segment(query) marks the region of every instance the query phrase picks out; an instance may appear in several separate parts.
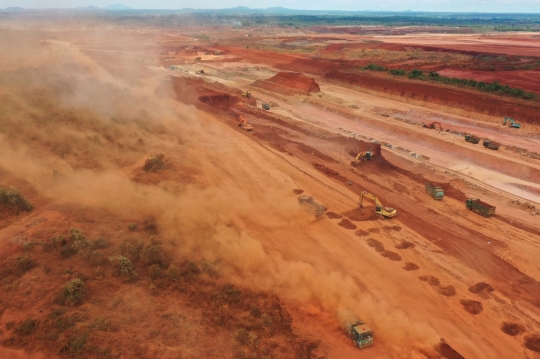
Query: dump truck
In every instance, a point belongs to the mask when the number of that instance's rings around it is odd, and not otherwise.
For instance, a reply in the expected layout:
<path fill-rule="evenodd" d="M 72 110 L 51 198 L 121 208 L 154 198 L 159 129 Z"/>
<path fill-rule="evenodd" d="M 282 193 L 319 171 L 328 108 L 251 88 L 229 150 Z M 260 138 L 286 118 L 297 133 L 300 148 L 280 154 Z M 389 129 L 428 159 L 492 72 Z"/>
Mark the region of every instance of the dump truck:
<path fill-rule="evenodd" d="M 484 202 L 479 199 L 474 199 L 470 198 L 466 200 L 466 208 L 485 217 L 488 217 L 494 214 L 495 212 L 496 207 L 491 205 Z"/>
<path fill-rule="evenodd" d="M 269 110 L 270 108 L 269 104 L 267 103 L 262 103 L 262 108 L 265 110 Z"/>
<path fill-rule="evenodd" d="M 479 142 L 480 140 L 481 139 L 473 135 L 467 135 L 469 134 L 465 135 L 465 141 L 470 142 L 474 144 L 480 143 Z"/>
<path fill-rule="evenodd" d="M 301 195 L 297 197 L 299 204 L 309 207 L 316 217 L 318 217 L 324 214 L 327 209 L 326 207 L 316 202 L 311 196 L 305 195 Z"/>
<path fill-rule="evenodd" d="M 508 117 L 505 117 L 503 121 L 503 126 L 505 126 L 507 122 L 511 122 L 510 123 L 509 127 L 514 128 L 520 128 L 521 126 L 521 124 L 515 122 L 512 118 Z"/>
<path fill-rule="evenodd" d="M 348 335 L 354 340 L 355 344 L 358 348 L 364 348 L 373 345 L 374 341 L 374 334 L 372 330 L 364 321 L 360 319 L 354 314 L 349 310 L 338 313 L 338 315 L 343 324 Z"/>
<path fill-rule="evenodd" d="M 485 141 L 484 139 L 483 146 L 485 147 L 494 150 L 498 150 L 500 146 L 500 143 L 486 139 Z"/>
<path fill-rule="evenodd" d="M 427 182 L 425 184 L 425 189 L 426 193 L 430 194 L 434 199 L 438 200 L 442 200 L 442 199 L 444 196 L 444 192 L 442 188 L 434 185 L 433 183 Z"/>

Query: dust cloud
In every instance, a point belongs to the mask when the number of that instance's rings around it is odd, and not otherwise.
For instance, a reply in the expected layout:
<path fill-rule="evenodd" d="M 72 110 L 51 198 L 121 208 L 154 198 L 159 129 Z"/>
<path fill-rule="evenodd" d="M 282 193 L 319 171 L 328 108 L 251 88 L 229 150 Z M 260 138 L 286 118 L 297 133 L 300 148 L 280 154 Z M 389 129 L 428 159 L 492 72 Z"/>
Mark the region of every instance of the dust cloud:
<path fill-rule="evenodd" d="M 220 157 L 221 164 L 212 169 L 214 178 L 225 177 L 236 171 L 231 181 L 211 181 L 207 183 L 182 186 L 172 191 L 160 186 L 135 183 L 130 178 L 149 155 L 158 151 L 169 153 L 181 167 L 183 158 L 194 156 L 203 175 L 216 150 L 212 145 L 231 135 L 216 126 L 209 132 L 194 108 L 158 98 L 152 92 L 160 79 L 138 79 L 139 89 L 133 91 L 105 73 L 87 64 L 86 69 L 74 65 L 69 76 L 57 67 L 45 68 L 40 76 L 21 72 L 17 83 L 7 86 L 15 89 L 4 106 L 12 106 L 15 110 L 9 115 L 2 113 L 5 126 L 0 136 L 0 168 L 32 186 L 51 203 L 70 203 L 102 209 L 125 218 L 144 218 L 150 216 L 157 217 L 161 235 L 178 243 L 174 254 L 179 257 L 193 255 L 222 264 L 222 273 L 240 286 L 272 292 L 301 304 L 307 314 L 325 317 L 325 313 L 336 313 L 345 308 L 354 308 L 374 329 L 390 358 L 417 358 L 417 349 L 430 348 L 440 337 L 429 324 L 416 321 L 400 310 L 391 307 L 359 288 L 354 279 L 341 272 L 324 270 L 301 260 L 286 259 L 282 254 L 268 251 L 256 234 L 285 228 L 301 232 L 313 219 L 298 206 L 289 188 L 277 182 L 272 186 L 259 187 L 257 193 L 247 193 L 242 182 L 252 174 L 244 169 L 248 164 Z M 34 89 L 52 88 L 58 90 L 57 95 L 43 94 L 25 96 L 29 82 Z M 72 49 L 70 58 L 91 61 Z M 87 138 L 100 138 L 99 142 L 91 143 Z M 145 145 L 139 147 L 135 145 L 140 138 Z M 229 150 L 235 143 L 223 144 Z M 126 67 L 132 62 L 126 61 L 121 64 Z M 340 327 L 336 317 L 333 326 Z M 246 155 L 242 161 L 254 159 Z M 53 170 L 61 175 L 54 177 Z"/>

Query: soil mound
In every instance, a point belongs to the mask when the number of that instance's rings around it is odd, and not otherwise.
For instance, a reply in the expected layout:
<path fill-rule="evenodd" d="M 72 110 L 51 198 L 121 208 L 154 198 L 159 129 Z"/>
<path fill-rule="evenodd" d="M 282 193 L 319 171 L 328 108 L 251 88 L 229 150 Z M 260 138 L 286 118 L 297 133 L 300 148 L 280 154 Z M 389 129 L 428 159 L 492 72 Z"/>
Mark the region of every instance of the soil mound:
<path fill-rule="evenodd" d="M 494 288 L 488 284 L 483 282 L 480 282 L 474 285 L 469 288 L 469 291 L 476 294 L 481 293 L 486 293 L 493 292 L 494 290 Z"/>
<path fill-rule="evenodd" d="M 334 212 L 327 212 L 326 214 L 328 218 L 333 219 L 339 219 L 343 218 L 343 216 Z"/>
<path fill-rule="evenodd" d="M 443 342 L 438 345 L 438 350 L 443 357 L 449 359 L 466 359 L 456 351 L 450 346 Z"/>
<path fill-rule="evenodd" d="M 423 281 L 427 281 L 431 286 L 439 286 L 440 284 L 440 280 L 436 277 L 430 275 L 428 276 L 423 275 L 418 278 Z"/>
<path fill-rule="evenodd" d="M 320 88 L 313 78 L 306 77 L 303 73 L 291 72 L 281 72 L 266 80 L 257 80 L 251 85 L 270 91 L 286 95 L 308 95 L 315 92 L 320 92 Z"/>
<path fill-rule="evenodd" d="M 536 335 L 526 336 L 524 344 L 527 349 L 537 352 L 540 352 L 540 336 Z"/>
<path fill-rule="evenodd" d="M 405 241 L 404 241 L 399 244 L 395 246 L 398 249 L 405 249 L 414 248 L 415 246 L 415 244 L 411 242 Z"/>
<path fill-rule="evenodd" d="M 503 322 L 501 326 L 501 330 L 506 334 L 513 336 L 519 335 L 525 331 L 525 327 L 522 325 L 515 323 L 507 322 Z"/>
<path fill-rule="evenodd" d="M 481 302 L 473 300 L 461 299 L 460 302 L 463 306 L 465 310 L 471 314 L 475 314 L 474 315 L 478 314 L 483 311 L 483 305 Z M 540 346 L 539 344 L 539 348 L 540 350 Z"/>
<path fill-rule="evenodd" d="M 353 209 L 348 211 L 340 213 L 352 221 L 366 221 L 378 219 L 377 218 L 373 211 L 365 210 Z"/>
<path fill-rule="evenodd" d="M 382 252 L 381 254 L 382 256 L 387 258 L 393 261 L 401 261 L 402 257 L 398 254 L 394 252 L 385 250 L 387 251 Z"/>
<path fill-rule="evenodd" d="M 402 268 L 405 269 L 407 271 L 419 270 L 419 266 L 414 263 L 410 262 L 406 262 L 404 267 Z"/>
<path fill-rule="evenodd" d="M 456 293 L 455 287 L 454 287 L 450 285 L 449 286 L 443 287 L 439 287 L 438 292 L 443 295 L 449 297 L 451 297 L 455 295 Z"/>
<path fill-rule="evenodd" d="M 305 191 L 301 189 L 293 189 L 293 193 L 296 195 L 299 195 L 303 193 Z"/>
<path fill-rule="evenodd" d="M 344 228 L 353 230 L 357 228 L 358 227 L 347 219 L 343 219 L 337 224 L 340 226 L 344 227 Z"/>
<path fill-rule="evenodd" d="M 372 247 L 378 252 L 384 252 L 384 245 L 379 241 L 372 238 L 368 238 L 367 240 L 367 244 L 371 247 Z"/>
<path fill-rule="evenodd" d="M 402 228 L 398 225 L 393 225 L 395 226 L 386 226 L 382 227 L 386 230 L 395 231 L 401 231 Z"/>
<path fill-rule="evenodd" d="M 369 234 L 369 232 L 368 232 L 360 229 L 355 232 L 356 237 L 357 236 L 364 237 L 364 236 L 368 236 Z"/>

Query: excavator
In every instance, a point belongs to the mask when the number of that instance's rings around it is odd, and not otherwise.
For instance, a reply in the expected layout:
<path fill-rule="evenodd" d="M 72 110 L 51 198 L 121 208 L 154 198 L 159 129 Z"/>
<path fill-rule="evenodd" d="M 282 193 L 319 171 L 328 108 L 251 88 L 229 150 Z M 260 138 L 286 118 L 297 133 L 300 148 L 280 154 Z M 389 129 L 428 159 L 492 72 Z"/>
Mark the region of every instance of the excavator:
<path fill-rule="evenodd" d="M 508 117 L 505 117 L 503 121 L 503 126 L 506 125 L 507 122 L 511 122 L 510 123 L 509 127 L 516 128 L 520 128 L 521 126 L 521 124 L 515 122 L 512 118 Z"/>
<path fill-rule="evenodd" d="M 443 130 L 440 122 L 432 122 L 431 124 L 427 125 L 424 123 L 423 122 L 422 127 L 428 128 L 431 129 L 437 129 L 437 124 L 438 126 L 438 130 L 441 131 Z"/>
<path fill-rule="evenodd" d="M 247 92 L 243 93 L 242 92 L 242 96 L 247 98 L 251 98 L 251 90 L 247 90 Z"/>
<path fill-rule="evenodd" d="M 375 211 L 374 211 L 378 216 L 382 218 L 386 217 L 387 218 L 391 218 L 395 216 L 397 212 L 396 209 L 388 207 L 384 207 L 378 198 L 372 194 L 366 191 L 362 191 L 359 198 L 358 207 L 360 210 L 364 209 L 363 205 L 362 204 L 364 197 L 366 197 L 374 201 L 376 205 Z"/>
<path fill-rule="evenodd" d="M 369 160 L 373 160 L 374 158 L 373 153 L 370 151 L 361 151 L 363 152 L 359 152 L 355 158 L 355 160 L 351 161 L 351 165 L 353 166 L 357 166 L 361 161 L 361 159 Z"/>
<path fill-rule="evenodd" d="M 247 131 L 251 131 L 253 130 L 253 126 L 249 123 L 247 121 L 242 115 L 239 115 L 239 122 L 238 126 Z"/>

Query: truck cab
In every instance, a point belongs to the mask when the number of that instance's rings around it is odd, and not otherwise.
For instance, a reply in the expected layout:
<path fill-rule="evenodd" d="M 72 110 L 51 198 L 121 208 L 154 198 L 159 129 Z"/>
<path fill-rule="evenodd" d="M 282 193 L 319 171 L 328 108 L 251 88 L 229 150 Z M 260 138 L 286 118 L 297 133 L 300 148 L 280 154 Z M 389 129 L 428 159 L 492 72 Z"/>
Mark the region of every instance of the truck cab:
<path fill-rule="evenodd" d="M 366 325 L 363 321 L 358 321 L 350 324 L 350 334 L 356 344 L 360 348 L 364 348 L 373 345 L 373 332 L 370 327 Z"/>

